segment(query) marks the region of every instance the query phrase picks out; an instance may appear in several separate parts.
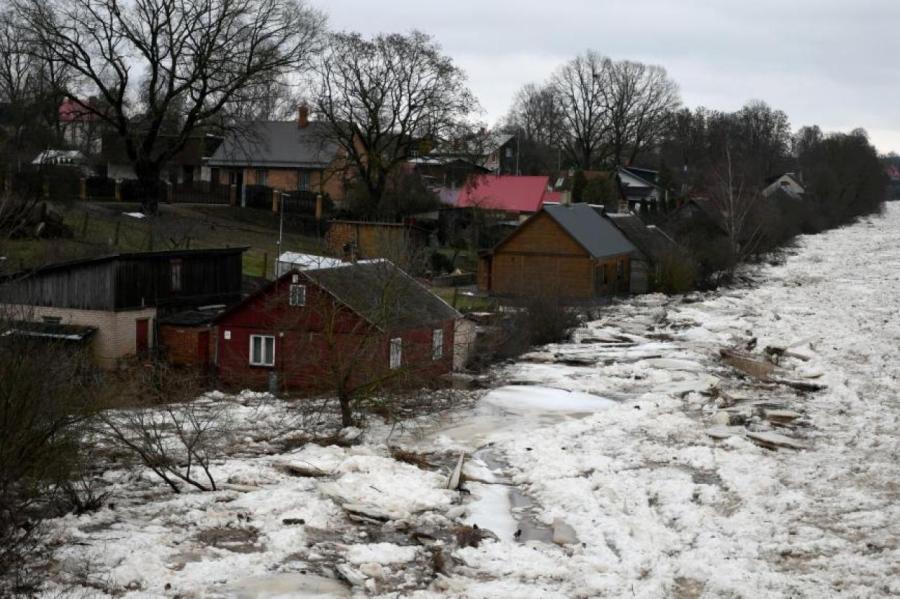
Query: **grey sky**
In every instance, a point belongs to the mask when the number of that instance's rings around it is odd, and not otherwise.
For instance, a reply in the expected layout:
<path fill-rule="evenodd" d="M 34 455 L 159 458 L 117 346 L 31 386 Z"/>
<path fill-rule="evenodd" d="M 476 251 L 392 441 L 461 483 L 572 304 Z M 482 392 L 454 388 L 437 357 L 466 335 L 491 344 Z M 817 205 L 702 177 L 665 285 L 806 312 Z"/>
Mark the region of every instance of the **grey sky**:
<path fill-rule="evenodd" d="M 679 84 L 685 105 L 734 110 L 750 99 L 761 99 L 789 114 L 793 128 L 816 123 L 827 131 L 864 127 L 879 150 L 900 152 L 900 40 L 900 0 L 456 0 L 452 2 L 429 0 L 310 0 L 328 13 L 332 28 L 359 31 L 366 34 L 417 29 L 430 33 L 469 75 L 469 84 L 484 108 L 483 118 L 492 124 L 505 113 L 516 90 L 527 81 L 543 81 L 557 65 L 590 47 L 616 59 L 632 59 L 664 66 Z"/>

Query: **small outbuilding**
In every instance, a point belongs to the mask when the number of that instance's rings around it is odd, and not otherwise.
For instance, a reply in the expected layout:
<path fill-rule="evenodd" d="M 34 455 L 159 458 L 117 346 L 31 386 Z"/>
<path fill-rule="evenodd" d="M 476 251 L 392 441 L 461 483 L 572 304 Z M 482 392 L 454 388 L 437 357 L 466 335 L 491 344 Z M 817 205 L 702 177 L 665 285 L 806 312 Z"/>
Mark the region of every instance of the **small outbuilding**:
<path fill-rule="evenodd" d="M 656 288 L 661 275 L 661 270 L 668 260 L 673 260 L 679 250 L 677 244 L 659 228 L 654 225 L 647 225 L 638 215 L 631 213 L 606 214 L 611 221 L 638 250 L 632 254 L 631 266 L 630 289 L 631 293 L 645 293 Z"/>
<path fill-rule="evenodd" d="M 496 295 L 518 297 L 548 294 L 567 300 L 586 300 L 630 291 L 630 258 L 639 250 L 603 215 L 603 206 L 580 204 L 545 204 L 542 210 L 526 220 L 514 231 L 490 251 L 482 255 L 479 261 L 478 279 L 479 287 Z"/>

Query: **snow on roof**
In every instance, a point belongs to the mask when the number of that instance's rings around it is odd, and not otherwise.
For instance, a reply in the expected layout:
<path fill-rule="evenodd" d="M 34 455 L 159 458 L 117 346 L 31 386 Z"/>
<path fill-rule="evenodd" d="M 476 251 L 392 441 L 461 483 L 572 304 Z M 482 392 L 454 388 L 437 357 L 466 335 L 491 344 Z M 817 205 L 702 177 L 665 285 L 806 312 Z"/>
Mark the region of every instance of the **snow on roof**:
<path fill-rule="evenodd" d="M 462 207 L 474 207 L 512 212 L 537 212 L 548 198 L 549 176 L 479 175 L 470 179 L 468 183 L 460 190 L 457 206 Z"/>
<path fill-rule="evenodd" d="M 62 150 L 48 149 L 39 153 L 32 162 L 33 165 L 62 164 L 78 164 L 86 161 L 86 157 L 80 151 L 74 150 Z"/>
<path fill-rule="evenodd" d="M 318 255 L 294 252 L 284 252 L 279 256 L 277 273 L 279 277 L 290 270 L 308 270 L 337 267 L 344 264 L 341 260 L 336 258 Z"/>

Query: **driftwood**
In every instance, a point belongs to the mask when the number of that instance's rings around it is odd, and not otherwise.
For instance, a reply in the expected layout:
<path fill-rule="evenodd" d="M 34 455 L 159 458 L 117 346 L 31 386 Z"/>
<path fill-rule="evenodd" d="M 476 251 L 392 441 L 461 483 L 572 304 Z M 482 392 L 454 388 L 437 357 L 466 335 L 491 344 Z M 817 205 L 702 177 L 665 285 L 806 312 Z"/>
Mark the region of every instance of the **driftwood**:
<path fill-rule="evenodd" d="M 731 349 L 721 349 L 720 355 L 725 363 L 742 372 L 762 381 L 768 382 L 775 369 L 775 365 L 769 362 L 758 359 L 751 354 Z"/>
<path fill-rule="evenodd" d="M 457 464 L 454 469 L 449 478 L 447 488 L 453 490 L 458 489 L 460 482 L 465 454 L 464 452 L 460 454 Z"/>
<path fill-rule="evenodd" d="M 801 353 L 792 350 L 792 349 L 785 347 L 771 346 L 767 346 L 764 351 L 766 355 L 773 358 L 788 357 L 797 359 L 803 361 L 809 361 L 811 357 Z"/>
<path fill-rule="evenodd" d="M 807 448 L 806 444 L 796 439 L 774 432 L 765 431 L 763 432 L 749 432 L 745 435 L 757 444 L 769 449 L 788 448 L 797 450 Z"/>
<path fill-rule="evenodd" d="M 800 381 L 780 378 L 772 378 L 771 381 L 772 382 L 790 387 L 802 392 L 811 392 L 820 391 L 826 389 L 827 385 L 804 381 Z"/>

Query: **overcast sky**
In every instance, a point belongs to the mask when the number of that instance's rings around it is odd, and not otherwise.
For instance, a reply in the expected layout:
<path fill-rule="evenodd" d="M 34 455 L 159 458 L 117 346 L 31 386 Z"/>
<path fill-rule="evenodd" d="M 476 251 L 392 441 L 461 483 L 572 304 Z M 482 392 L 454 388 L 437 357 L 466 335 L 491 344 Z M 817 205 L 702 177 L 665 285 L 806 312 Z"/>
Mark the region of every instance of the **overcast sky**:
<path fill-rule="evenodd" d="M 451 0 L 309 0 L 329 14 L 331 28 L 371 34 L 419 29 L 431 34 L 468 74 L 470 87 L 482 103 L 483 118 L 493 125 L 507 110 L 514 94 L 527 81 L 542 81 L 561 63 L 590 47 L 615 59 L 628 59 L 663 65 L 679 84 L 684 104 L 734 111 L 750 99 L 761 99 L 789 114 L 793 128 L 816 123 L 827 131 L 864 127 L 881 152 L 900 150 L 900 0 Z"/>

